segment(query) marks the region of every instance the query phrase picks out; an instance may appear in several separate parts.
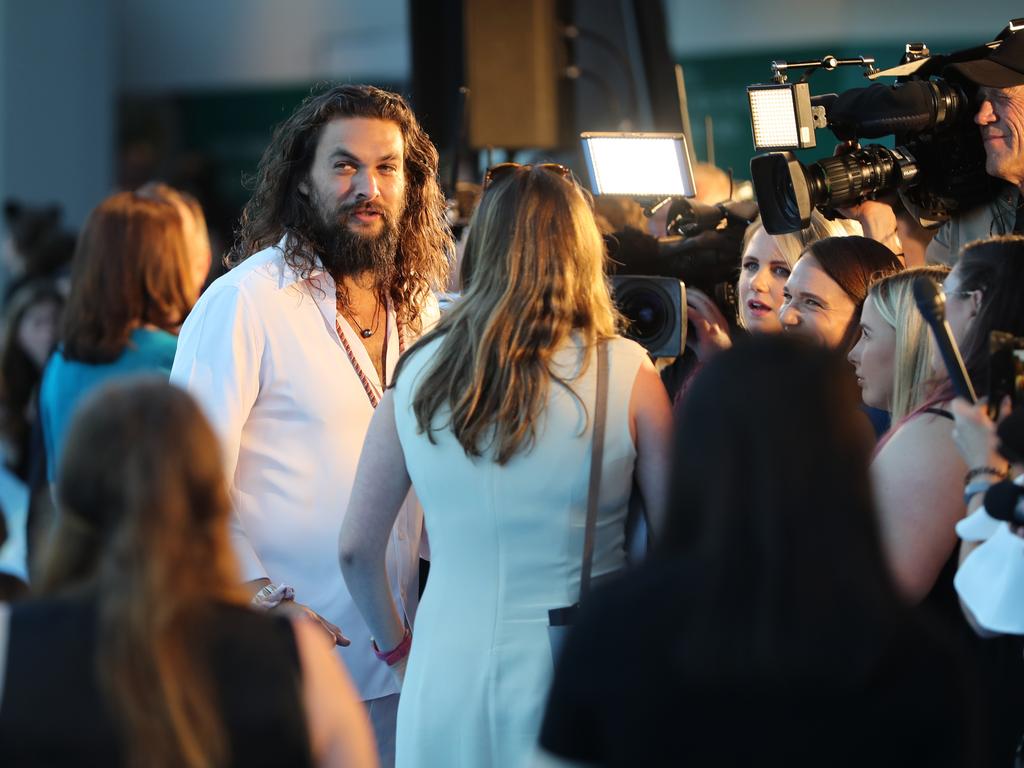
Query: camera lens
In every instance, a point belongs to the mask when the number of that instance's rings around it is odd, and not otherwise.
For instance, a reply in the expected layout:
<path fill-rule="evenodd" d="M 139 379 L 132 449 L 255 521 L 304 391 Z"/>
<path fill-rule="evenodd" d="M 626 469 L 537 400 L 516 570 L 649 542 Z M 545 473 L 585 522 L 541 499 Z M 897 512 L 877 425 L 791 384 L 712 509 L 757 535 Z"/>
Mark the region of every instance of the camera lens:
<path fill-rule="evenodd" d="M 675 357 L 682 353 L 685 341 L 686 309 L 684 284 L 679 279 L 662 276 L 637 275 L 617 275 L 612 278 L 614 302 L 625 321 L 623 335 L 637 342 L 655 357 Z"/>
<path fill-rule="evenodd" d="M 629 335 L 640 343 L 652 342 L 665 332 L 666 322 L 671 314 L 666 298 L 661 291 L 639 285 L 617 296 L 620 310 L 629 322 Z"/>

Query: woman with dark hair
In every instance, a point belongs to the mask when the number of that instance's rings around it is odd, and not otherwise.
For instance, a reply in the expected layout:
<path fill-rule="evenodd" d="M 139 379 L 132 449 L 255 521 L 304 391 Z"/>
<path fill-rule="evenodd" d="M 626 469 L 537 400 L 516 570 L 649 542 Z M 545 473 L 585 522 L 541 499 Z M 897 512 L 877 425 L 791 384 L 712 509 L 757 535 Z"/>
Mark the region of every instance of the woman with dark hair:
<path fill-rule="evenodd" d="M 31 459 L 31 436 L 35 419 L 37 394 L 44 367 L 56 343 L 64 298 L 51 281 L 37 279 L 24 284 L 11 296 L 7 308 L 6 329 L 0 360 L 0 431 L 6 455 L 5 464 L 22 482 L 28 482 Z"/>
<path fill-rule="evenodd" d="M 660 534 L 666 488 L 670 405 L 657 373 L 641 346 L 616 334 L 617 319 L 604 270 L 605 248 L 583 191 L 563 167 L 504 164 L 491 169 L 472 221 L 461 269 L 463 294 L 434 329 L 407 353 L 370 425 L 340 537 L 340 560 L 346 583 L 382 650 L 379 656 L 404 680 L 398 712 L 396 765 L 519 768 L 531 757 L 553 668 L 548 619 L 578 601 L 589 499 L 593 502 L 592 575 L 598 581 L 625 566 L 625 523 L 634 476 L 647 507 L 653 533 Z M 388 588 L 384 567 L 389 531 L 411 484 L 422 504 L 431 547 L 431 570 L 412 637 L 400 618 Z M 600 482 L 591 486 L 593 432 L 600 418 L 605 423 Z M 607 406 L 597 406 L 599 368 L 607 374 Z"/>
<path fill-rule="evenodd" d="M 182 211 L 170 200 L 151 193 L 121 192 L 106 199 L 91 213 L 80 236 L 73 261 L 72 286 L 64 317 L 61 344 L 45 369 L 39 398 L 49 480 L 53 482 L 68 424 L 80 399 L 100 383 L 129 373 L 159 371 L 169 375 L 176 350 L 177 331 L 198 296 L 199 286 L 194 276 L 193 248 L 187 237 Z"/>
<path fill-rule="evenodd" d="M 841 356 L 783 335 L 759 335 L 716 357 L 695 382 L 678 418 L 667 536 L 657 558 L 594 596 L 568 639 L 556 675 L 540 740 L 548 764 L 751 766 L 974 766 L 965 684 L 954 655 L 922 625 L 895 592 L 881 552 L 868 477 L 871 438 L 855 411 L 859 395 Z"/>
<path fill-rule="evenodd" d="M 783 290 L 783 304 L 778 313 L 784 330 L 809 337 L 827 346 L 847 352 L 853 347 L 859 335 L 860 314 L 872 279 L 901 270 L 902 264 L 890 250 L 875 240 L 858 236 L 823 238 L 807 247 L 794 267 Z"/>
<path fill-rule="evenodd" d="M 155 378 L 110 383 L 88 397 L 72 423 L 58 476 L 57 493 L 62 513 L 38 588 L 41 598 L 0 608 L 0 734 L 4 766 L 65 765 L 227 766 L 376 765 L 368 723 L 345 673 L 317 631 L 303 620 L 273 619 L 248 609 L 226 527 L 230 509 L 219 443 L 194 401 L 183 391 Z"/>

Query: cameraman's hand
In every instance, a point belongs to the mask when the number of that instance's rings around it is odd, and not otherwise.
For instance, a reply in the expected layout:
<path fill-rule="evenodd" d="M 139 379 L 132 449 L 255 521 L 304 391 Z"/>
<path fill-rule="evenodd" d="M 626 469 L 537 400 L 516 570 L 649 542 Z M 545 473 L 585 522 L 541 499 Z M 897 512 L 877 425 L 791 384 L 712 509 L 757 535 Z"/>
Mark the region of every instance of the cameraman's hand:
<path fill-rule="evenodd" d="M 688 320 L 692 322 L 696 337 L 693 347 L 700 361 L 707 362 L 716 352 L 732 347 L 728 322 L 717 306 L 708 296 L 698 289 L 686 288 L 686 298 L 688 313 Z M 690 339 L 686 342 L 690 346 Z"/>
<path fill-rule="evenodd" d="M 894 199 L 888 200 L 884 198 L 876 200 L 870 199 L 852 206 L 836 209 L 843 217 L 856 221 L 861 225 L 864 236 L 882 243 L 896 254 L 902 254 L 903 248 L 898 235 L 896 214 L 893 205 Z M 841 143 L 835 149 L 834 156 L 838 156 L 859 150 L 860 146 Z"/>

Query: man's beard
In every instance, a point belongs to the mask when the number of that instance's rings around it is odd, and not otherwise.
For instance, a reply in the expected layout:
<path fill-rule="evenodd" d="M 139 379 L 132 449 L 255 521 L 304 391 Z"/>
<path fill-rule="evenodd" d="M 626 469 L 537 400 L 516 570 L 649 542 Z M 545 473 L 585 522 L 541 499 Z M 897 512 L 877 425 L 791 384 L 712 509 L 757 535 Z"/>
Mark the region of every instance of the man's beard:
<path fill-rule="evenodd" d="M 319 200 L 314 200 L 316 218 L 312 226 L 312 239 L 325 270 L 337 280 L 347 276 L 356 276 L 369 271 L 378 286 L 386 286 L 393 282 L 399 236 L 398 225 L 391 213 L 382 205 L 363 202 L 348 203 L 340 206 L 326 217 L 324 209 Z M 354 231 L 349 225 L 355 210 L 370 209 L 380 215 L 382 226 L 378 232 L 365 234 Z"/>

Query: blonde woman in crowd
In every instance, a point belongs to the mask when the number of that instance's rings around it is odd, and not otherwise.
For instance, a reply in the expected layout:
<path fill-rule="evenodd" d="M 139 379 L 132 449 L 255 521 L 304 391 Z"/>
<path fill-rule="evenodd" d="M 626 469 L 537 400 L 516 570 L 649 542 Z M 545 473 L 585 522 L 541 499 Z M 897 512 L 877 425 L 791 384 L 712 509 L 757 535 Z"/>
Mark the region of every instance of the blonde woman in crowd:
<path fill-rule="evenodd" d="M 920 267 L 883 277 L 871 285 L 860 319 L 860 337 L 847 357 L 854 366 L 865 405 L 888 411 L 894 423 L 902 421 L 928 398 L 935 385 L 931 333 L 917 308 L 913 294 L 913 284 L 916 278 L 923 276 L 941 282 L 949 272 L 948 267 Z"/>

